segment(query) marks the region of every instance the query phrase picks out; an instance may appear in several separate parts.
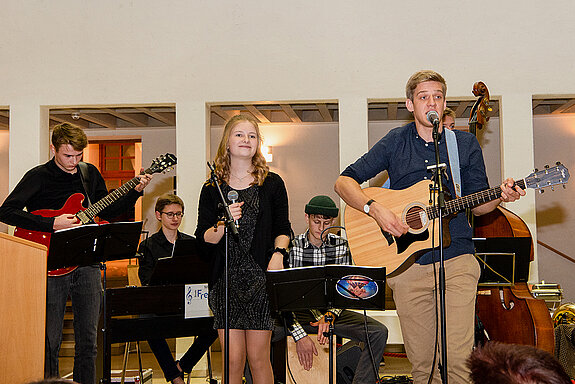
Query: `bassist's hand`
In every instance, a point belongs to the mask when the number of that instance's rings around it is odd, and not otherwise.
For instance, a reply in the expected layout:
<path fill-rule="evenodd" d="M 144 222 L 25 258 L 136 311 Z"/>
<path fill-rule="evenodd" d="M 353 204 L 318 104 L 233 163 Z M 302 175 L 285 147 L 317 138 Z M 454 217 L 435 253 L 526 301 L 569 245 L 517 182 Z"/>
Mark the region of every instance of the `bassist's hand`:
<path fill-rule="evenodd" d="M 69 228 L 79 226 L 81 225 L 81 223 L 74 214 L 63 214 L 62 215 L 55 217 L 53 228 L 55 231 L 57 230 Z"/>
<path fill-rule="evenodd" d="M 369 215 L 374 218 L 382 230 L 391 234 L 394 236 L 398 237 L 406 233 L 410 228 L 396 215 L 390 210 L 386 208 L 377 202 L 371 204 Z"/>

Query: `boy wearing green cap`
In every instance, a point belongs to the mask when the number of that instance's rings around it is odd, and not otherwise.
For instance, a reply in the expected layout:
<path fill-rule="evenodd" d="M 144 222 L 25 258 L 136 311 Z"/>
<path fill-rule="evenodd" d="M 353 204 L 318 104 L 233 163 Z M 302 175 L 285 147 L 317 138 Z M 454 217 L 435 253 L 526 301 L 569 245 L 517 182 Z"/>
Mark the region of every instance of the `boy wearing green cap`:
<path fill-rule="evenodd" d="M 324 230 L 332 226 L 338 214 L 339 210 L 331 198 L 324 195 L 319 195 L 312 198 L 305 207 L 305 216 L 308 227 L 306 232 L 296 237 L 292 242 L 289 260 L 290 267 L 296 267 L 313 266 L 331 264 L 352 264 L 351 256 L 346 239 L 331 233 L 323 233 Z"/>
<path fill-rule="evenodd" d="M 340 211 L 331 198 L 323 195 L 313 197 L 305 207 L 305 215 L 308 225 L 308 229 L 292 241 L 289 256 L 289 264 L 290 268 L 309 266 L 320 266 L 328 264 L 353 264 L 347 241 L 341 237 L 331 233 L 325 233 L 324 230 L 332 226 Z M 313 357 L 318 355 L 317 349 L 307 333 L 317 333 L 318 342 L 323 345 L 329 340 L 323 334 L 329 330 L 329 324 L 325 318 L 328 313 L 332 315 L 335 335 L 362 342 L 366 342 L 364 322 L 363 316 L 356 312 L 332 308 L 324 308 L 294 313 L 293 324 L 288 328 L 296 343 L 296 348 L 299 361 L 303 368 L 307 370 L 311 369 L 313 364 Z M 369 331 L 369 340 L 373 354 L 373 360 L 367 347 L 363 349 L 352 383 L 374 383 L 378 375 L 378 368 L 382 359 L 387 339 L 388 331 L 384 325 L 367 316 L 367 323 Z"/>

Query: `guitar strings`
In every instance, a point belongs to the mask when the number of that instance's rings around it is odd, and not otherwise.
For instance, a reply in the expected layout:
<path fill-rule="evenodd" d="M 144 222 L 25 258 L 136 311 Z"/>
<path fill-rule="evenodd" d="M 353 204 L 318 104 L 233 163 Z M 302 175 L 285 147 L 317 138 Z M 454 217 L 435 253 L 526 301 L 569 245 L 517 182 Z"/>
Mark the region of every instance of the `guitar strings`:
<path fill-rule="evenodd" d="M 500 185 L 491 189 L 482 191 L 457 199 L 448 201 L 446 204 L 445 214 L 449 214 L 460 211 L 474 204 L 474 201 L 478 205 L 495 199 L 501 196 L 502 191 Z M 405 215 L 407 224 L 412 228 L 414 227 L 408 224 L 420 223 L 422 209 L 415 212 L 410 212 Z M 434 206 L 427 206 L 424 208 L 428 218 L 433 219 L 437 218 L 439 212 L 438 208 L 435 204 Z M 524 180 L 520 180 L 515 183 L 524 189 Z"/>

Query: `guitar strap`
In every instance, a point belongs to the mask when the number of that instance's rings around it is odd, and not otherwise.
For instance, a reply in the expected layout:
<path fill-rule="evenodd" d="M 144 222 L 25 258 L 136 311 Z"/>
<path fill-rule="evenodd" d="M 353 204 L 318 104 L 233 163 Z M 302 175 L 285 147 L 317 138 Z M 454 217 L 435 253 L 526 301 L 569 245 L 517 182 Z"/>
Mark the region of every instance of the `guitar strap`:
<path fill-rule="evenodd" d="M 89 205 L 92 205 L 89 194 L 89 184 L 90 180 L 89 176 L 88 167 L 87 163 L 80 161 L 78 165 L 80 172 L 80 176 Z"/>
<path fill-rule="evenodd" d="M 456 195 L 456 197 L 461 197 L 461 181 L 458 148 L 457 144 L 456 135 L 453 131 L 448 129 L 444 129 L 449 160 L 452 177 L 454 184 Z M 390 179 L 388 178 L 382 187 L 390 189 Z"/>
<path fill-rule="evenodd" d="M 390 179 L 388 175 L 388 178 L 383 185 L 382 188 L 386 188 L 389 189 L 390 187 Z"/>
<path fill-rule="evenodd" d="M 457 198 L 461 197 L 461 180 L 459 158 L 458 148 L 457 143 L 456 136 L 455 132 L 449 129 L 444 129 L 449 160 L 451 172 Z"/>

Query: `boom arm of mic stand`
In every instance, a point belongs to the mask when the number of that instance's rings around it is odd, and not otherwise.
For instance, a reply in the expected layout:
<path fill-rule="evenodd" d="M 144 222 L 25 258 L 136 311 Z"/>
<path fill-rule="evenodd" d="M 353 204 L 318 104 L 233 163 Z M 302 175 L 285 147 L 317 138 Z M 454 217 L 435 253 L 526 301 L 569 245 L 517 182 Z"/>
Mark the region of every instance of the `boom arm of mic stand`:
<path fill-rule="evenodd" d="M 237 240 L 239 237 L 239 232 L 233 217 L 229 208 L 229 205 L 226 200 L 224 196 L 220 186 L 219 181 L 215 172 L 215 167 L 208 162 L 207 164 L 211 171 L 211 175 L 210 178 L 213 184 L 215 185 L 220 197 L 226 220 L 225 219 L 225 224 L 230 230 L 233 236 Z"/>

